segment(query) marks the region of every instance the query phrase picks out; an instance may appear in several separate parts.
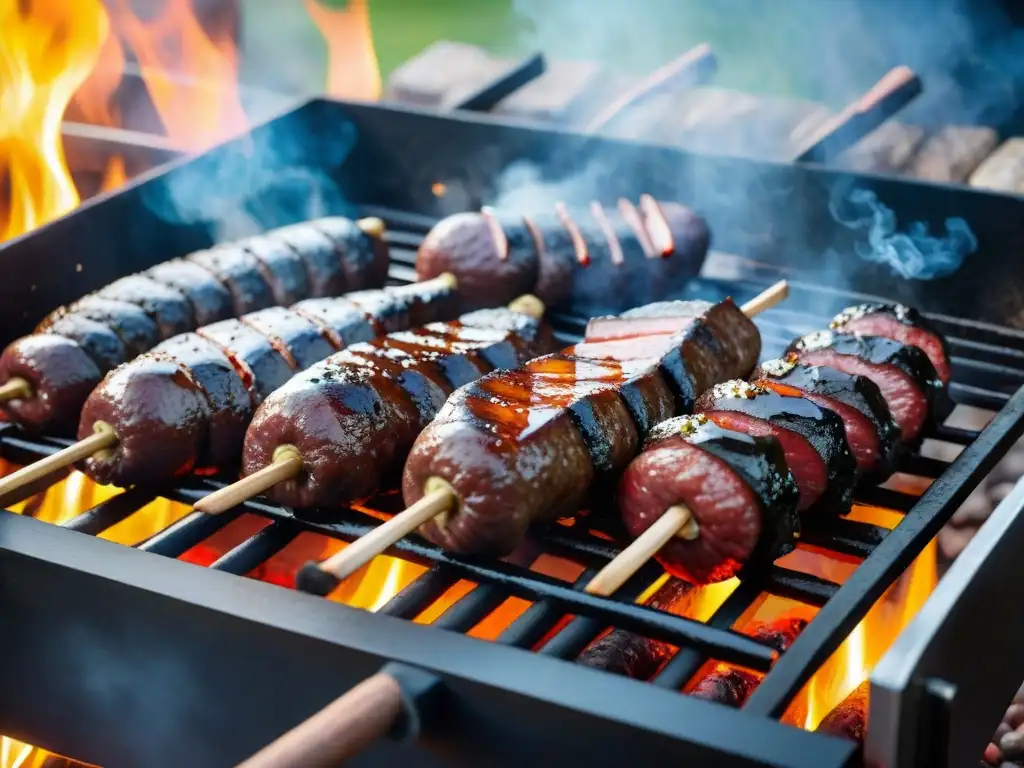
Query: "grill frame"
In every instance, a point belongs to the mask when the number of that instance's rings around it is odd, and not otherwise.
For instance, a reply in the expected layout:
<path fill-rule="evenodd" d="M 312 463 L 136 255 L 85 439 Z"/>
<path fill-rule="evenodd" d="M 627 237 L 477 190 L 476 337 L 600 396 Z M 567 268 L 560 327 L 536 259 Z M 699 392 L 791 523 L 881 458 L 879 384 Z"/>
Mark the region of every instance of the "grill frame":
<path fill-rule="evenodd" d="M 614 759 L 707 759 L 711 748 L 721 765 L 847 765 L 852 758 L 852 744 L 782 726 L 763 715 L 777 716 L 812 670 L 803 661 L 827 658 L 903 565 L 907 565 L 1014 438 L 1024 431 L 1024 391 L 1017 393 L 984 433 L 930 491 L 916 529 L 901 525 L 917 547 L 903 547 L 880 569 L 860 567 L 863 584 L 840 588 L 776 566 L 768 583 L 774 590 L 818 605 L 829 596 L 830 628 L 814 620 L 826 637 L 813 644 L 807 630 L 776 666 L 742 711 L 736 712 L 668 692 L 646 693 L 659 688 L 671 688 L 699 667 L 704 652 L 714 650 L 715 657 L 764 666 L 770 655 L 750 640 L 715 630 L 716 625 L 728 626 L 757 597 L 744 587 L 725 603 L 711 623 L 713 629 L 629 604 L 655 578 L 656 568 L 647 568 L 611 601 L 580 595 L 587 574 L 617 551 L 611 545 L 582 542 L 565 532 L 545 541 L 570 548 L 591 567 L 572 586 L 545 585 L 536 576 L 524 585 L 513 568 L 448 557 L 420 543 L 405 540 L 393 549 L 401 556 L 435 563 L 433 568 L 380 611 L 396 618 L 414 613 L 418 597 L 439 596 L 443 585 L 466 576 L 482 584 L 448 610 L 429 631 L 429 643 L 418 633 L 425 629 L 401 621 L 402 631 L 383 617 L 374 631 L 396 637 L 395 645 L 376 643 L 362 633 L 376 618 L 335 604 L 312 603 L 303 595 L 281 615 L 270 619 L 253 606 L 272 604 L 278 611 L 290 595 L 280 590 L 269 604 L 264 585 L 245 580 L 226 582 L 214 572 L 244 573 L 266 554 L 276 552 L 296 535 L 298 525 L 285 510 L 253 502 L 247 508 L 275 519 L 272 525 L 204 570 L 159 558 L 137 561 L 138 551 L 126 559 L 108 549 L 131 550 L 87 537 L 64 538 L 71 533 L 5 513 L 0 516 L 0 567 L 14 585 L 3 597 L 5 607 L 13 610 L 18 631 L 8 633 L 0 669 L 18 681 L 47 669 L 46 654 L 34 650 L 27 656 L 12 638 L 27 642 L 35 633 L 52 634 L 63 620 L 94 633 L 111 658 L 130 653 L 126 638 L 155 633 L 160 606 L 173 605 L 190 616 L 187 635 L 179 630 L 183 647 L 170 656 L 183 670 L 227 669 L 236 673 L 227 691 L 204 686 L 201 698 L 222 715 L 225 704 L 253 709 L 261 699 L 281 705 L 275 714 L 237 713 L 244 723 L 254 723 L 247 732 L 224 740 L 222 732 L 188 745 L 146 745 L 146 750 L 130 755 L 109 745 L 112 728 L 121 736 L 127 728 L 90 703 L 90 691 L 70 691 L 76 722 L 62 735 L 53 734 L 52 712 L 42 705 L 56 689 L 0 698 L 0 719 L 18 727 L 10 734 L 110 766 L 159 756 L 169 764 L 222 764 L 220 757 L 237 761 L 368 674 L 385 661 L 398 660 L 438 672 L 452 687 L 458 723 L 438 740 L 462 760 L 480 759 L 476 750 L 487 748 L 473 731 L 486 723 L 502 744 L 547 744 L 574 731 L 598 764 Z M 698 640 L 698 648 L 681 654 L 650 686 L 601 674 L 570 664 L 557 665 L 555 686 L 545 679 L 544 666 L 533 667 L 523 659 L 540 656 L 572 657 L 609 624 L 674 641 L 686 636 Z M 130 211 L 144 220 L 153 212 L 153 195 L 187 173 L 203 175 L 216 161 L 217 153 L 230 152 L 234 142 L 189 163 L 181 163 L 151 181 L 148 194 L 137 184 L 122 194 L 93 204 L 0 251 L 0 261 L 47 253 L 47 243 L 59 243 L 77 231 L 97 231 L 103 221 Z M 220 624 L 244 646 L 247 632 L 267 638 L 258 649 L 265 664 L 297 644 L 309 645 L 308 652 L 343 666 L 325 675 L 301 653 L 288 667 L 291 678 L 277 674 L 270 683 L 248 681 L 232 660 L 238 642 L 204 656 L 202 634 L 194 631 L 191 621 L 201 625 Z M 402 223 L 390 236 L 398 251 L 390 274 L 399 281 L 411 278 L 409 247 L 439 212 L 439 200 L 422 199 L 415 214 L 346 205 L 333 212 L 381 214 L 393 224 Z M 459 636 L 509 595 L 518 593 L 540 600 L 530 620 L 513 626 L 486 652 L 461 644 L 475 641 Z M 411 131 L 424 120 L 481 130 L 518 131 L 518 143 L 554 141 L 552 132 L 458 118 L 447 118 L 375 107 L 316 102 L 280 119 L 286 123 L 304 110 L 352 110 L 363 115 L 412 116 Z M 142 551 L 173 557 L 232 520 L 231 514 L 218 518 L 188 517 L 138 547 Z M 768 267 L 748 271 L 738 283 L 729 271 L 736 264 L 717 256 L 709 262 L 710 279 L 695 283 L 697 290 L 755 293 L 779 272 Z M 764 317 L 790 317 L 787 326 L 799 332 L 800 323 L 829 317 L 825 305 L 852 301 L 849 293 L 823 291 L 795 280 L 794 292 L 805 292 L 804 311 L 773 310 Z M 991 349 L 1013 340 L 1015 347 L 997 350 L 1006 359 L 1024 358 L 1024 334 L 950 319 L 936 318 L 974 337 L 958 347 L 969 351 L 981 338 Z M 67 523 L 71 530 L 94 534 L 155 493 L 138 488 L 127 501 L 110 500 Z M 158 252 L 144 251 L 149 264 L 177 254 L 185 241 L 206 245 L 211 238 L 203 226 L 182 227 L 157 220 L 157 233 L 176 233 Z M 33 460 L 62 442 L 28 440 L 9 427 L 0 431 L 0 455 L 15 461 Z M 529 640 L 567 611 L 590 615 L 574 620 L 537 655 L 501 646 Z M 300 526 L 350 539 L 372 526 L 373 519 L 353 511 L 332 527 L 306 518 Z M 860 524 L 842 525 L 835 551 L 863 555 L 878 531 Z M 1024 381 L 1020 369 L 983 367 L 960 365 L 975 377 L 994 376 L 1003 386 Z M 977 404 L 1002 405 L 1008 393 L 981 393 L 973 384 L 959 385 L 958 397 Z M 139 263 L 140 234 L 132 227 L 129 236 L 104 240 L 117 255 L 130 254 Z M 194 479 L 181 488 L 161 494 L 182 501 L 193 501 L 213 487 L 209 481 Z M 152 674 L 124 689 L 143 710 L 145 698 L 155 688 Z M 387 144 L 373 144 L 348 158 L 358 171 Z M 571 306 L 554 321 L 566 335 L 580 327 Z M 799 174 L 822 175 L 813 184 L 803 179 L 809 193 L 837 174 L 783 166 Z M 602 140 L 598 142 L 649 154 L 648 162 L 657 162 L 664 151 Z M 64 651 L 86 673 L 91 648 Z M 360 200 L 379 205 L 382 186 L 370 182 Z M 60 610 L 36 605 L 49 591 L 59 596 Z M 739 161 L 692 158 L 673 150 L 677 160 L 696 164 Z M 728 734 L 739 727 L 748 737 L 741 745 L 713 734 Z M 298 155 L 322 145 L 320 133 L 312 132 Z M 923 187 L 921 194 L 943 200 L 950 192 L 912 184 Z M 874 496 L 888 505 L 908 500 L 879 491 Z M 518 675 L 495 674 L 490 664 L 524 670 Z M 36 293 L 59 293 L 66 288 L 52 281 Z M 915 468 L 927 474 L 940 468 L 921 460 Z M 137 562 L 159 562 L 160 567 L 140 566 L 146 573 L 131 573 Z M 530 718 L 522 717 L 522 696 L 531 699 Z M 520 762 L 523 756 L 510 749 L 501 759 Z M 296 160 L 276 145 L 278 160 Z M 948 429 L 943 434 L 959 440 L 968 437 Z M 557 140 L 571 144 L 581 140 L 568 134 Z M 580 697 L 581 690 L 598 697 L 593 702 Z M 725 288 L 713 278 L 732 278 Z M 575 750 L 565 759 L 579 759 L 583 753 Z M 485 669 L 478 669 L 480 653 L 486 658 Z M 561 717 L 551 717 L 546 707 L 554 707 Z M 551 601 L 562 601 L 563 609 L 552 609 Z M 677 704 L 656 698 L 667 693 Z M 338 182 L 351 192 L 351 179 Z M 416 751 L 415 761 L 432 759 Z M 475 194 L 486 193 L 486 178 Z M 338 181 L 336 168 L 326 174 Z M 715 644 L 699 646 L 711 636 Z M 763 168 L 770 164 L 742 161 Z M 288 222 L 266 221 L 267 227 Z M 393 132 L 391 121 L 380 124 Z M 672 717 L 660 715 L 663 705 Z M 970 196 L 993 197 L 973 191 Z M 338 634 L 326 636 L 327 626 Z M 309 666 L 300 674 L 294 667 Z"/>

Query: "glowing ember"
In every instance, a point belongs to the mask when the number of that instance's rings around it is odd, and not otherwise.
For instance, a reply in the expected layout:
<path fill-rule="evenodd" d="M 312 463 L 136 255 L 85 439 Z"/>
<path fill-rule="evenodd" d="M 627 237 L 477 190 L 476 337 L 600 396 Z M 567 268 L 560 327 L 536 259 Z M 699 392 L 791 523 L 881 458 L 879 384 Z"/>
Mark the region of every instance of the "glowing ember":
<path fill-rule="evenodd" d="M 65 213 L 79 204 L 79 197 L 65 163 L 60 131 L 62 117 L 72 97 L 95 65 L 108 32 L 107 17 L 99 0 L 24 0 L 0 4 L 0 27 L 3 31 L 3 44 L 0 48 L 0 241 L 19 235 Z"/>
<path fill-rule="evenodd" d="M 372 101 L 379 98 L 381 91 L 381 79 L 371 31 L 368 0 L 350 0 L 340 8 L 329 8 L 318 0 L 304 0 L 307 11 L 327 42 L 328 48 L 328 72 L 326 90 L 329 95 L 341 98 Z"/>
<path fill-rule="evenodd" d="M 116 0 L 112 5 L 114 26 L 136 55 L 142 79 L 169 138 L 176 144 L 188 150 L 197 151 L 244 131 L 249 126 L 238 95 L 238 54 L 229 30 L 218 30 L 211 35 L 200 23 L 189 0 L 165 0 L 155 18 L 144 18 L 135 12 L 129 0 Z"/>

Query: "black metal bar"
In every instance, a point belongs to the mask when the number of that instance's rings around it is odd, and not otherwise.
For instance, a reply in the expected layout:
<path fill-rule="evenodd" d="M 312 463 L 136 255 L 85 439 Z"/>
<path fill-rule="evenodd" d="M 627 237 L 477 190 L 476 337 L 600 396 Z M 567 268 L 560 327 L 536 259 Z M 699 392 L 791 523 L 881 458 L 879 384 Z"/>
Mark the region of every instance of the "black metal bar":
<path fill-rule="evenodd" d="M 944 461 L 915 454 L 911 454 L 904 457 L 900 462 L 898 471 L 907 474 L 933 479 L 939 477 L 948 468 L 949 463 Z"/>
<path fill-rule="evenodd" d="M 411 582 L 376 612 L 386 615 L 411 620 L 432 604 L 460 579 L 451 569 L 442 566 L 435 566 Z"/>
<path fill-rule="evenodd" d="M 840 518 L 819 529 L 812 529 L 805 531 L 801 539 L 801 544 L 828 550 L 837 553 L 865 559 L 890 532 L 887 528 L 851 520 Z"/>
<path fill-rule="evenodd" d="M 708 659 L 706 655 L 692 649 L 680 649 L 650 681 L 658 687 L 675 690 L 682 688 L 687 681 L 691 679 Z M 753 581 L 745 581 L 740 583 L 723 603 L 718 608 L 707 622 L 709 626 L 724 630 L 733 626 L 744 613 L 748 611 L 761 594 L 759 587 Z"/>
<path fill-rule="evenodd" d="M 100 503 L 68 520 L 63 523 L 62 527 L 91 535 L 98 535 L 129 516 L 154 500 L 157 496 L 150 491 L 140 488 L 131 488 L 118 495 Z"/>
<path fill-rule="evenodd" d="M 544 74 L 547 66 L 543 53 L 536 53 L 517 64 L 501 76 L 453 105 L 453 109 L 468 111 L 487 112 L 493 109 L 501 101 L 525 85 Z"/>
<path fill-rule="evenodd" d="M 839 585 L 828 580 L 812 575 L 773 565 L 762 587 L 765 591 L 777 596 L 801 602 L 810 605 L 820 607 L 826 604 L 836 593 L 839 589 Z"/>
<path fill-rule="evenodd" d="M 1024 432 L 1024 388 L 1021 388 L 971 445 L 967 446 L 942 477 L 933 482 L 909 514 L 879 544 L 868 558 L 850 576 L 836 594 L 819 612 L 789 650 L 782 657 L 751 697 L 743 709 L 755 714 L 778 717 L 815 670 L 833 653 L 889 585 L 905 570 L 1005 452 Z"/>
<path fill-rule="evenodd" d="M 261 565 L 283 549 L 296 538 L 300 530 L 297 526 L 274 520 L 256 534 L 223 555 L 208 567 L 239 575 L 244 575 Z"/>
<path fill-rule="evenodd" d="M 497 642 L 523 648 L 531 648 L 542 639 L 544 635 L 553 629 L 565 614 L 564 609 L 548 601 L 541 601 L 533 604 L 498 636 Z M 598 571 L 594 569 L 585 569 L 573 583 L 572 588 L 580 592 Z"/>
<path fill-rule="evenodd" d="M 858 491 L 855 495 L 855 504 L 880 507 L 899 512 L 906 513 L 910 511 L 918 500 L 918 496 L 887 488 L 879 487 L 869 487 Z"/>
<path fill-rule="evenodd" d="M 191 548 L 223 528 L 239 516 L 242 508 L 236 508 L 217 515 L 209 515 L 199 512 L 193 512 L 138 545 L 137 549 L 173 558 L 178 557 Z"/>

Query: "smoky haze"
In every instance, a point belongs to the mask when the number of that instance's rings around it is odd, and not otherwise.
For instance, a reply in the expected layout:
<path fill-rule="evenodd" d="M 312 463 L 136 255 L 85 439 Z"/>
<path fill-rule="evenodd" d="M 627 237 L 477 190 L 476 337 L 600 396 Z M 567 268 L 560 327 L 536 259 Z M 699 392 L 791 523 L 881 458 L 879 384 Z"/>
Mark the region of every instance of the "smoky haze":
<path fill-rule="evenodd" d="M 835 110 L 861 95 L 892 67 L 905 63 L 922 77 L 925 92 L 897 118 L 933 131 L 950 124 L 982 123 L 999 126 L 1011 118 L 1021 102 L 1020 84 L 1024 82 L 1024 33 L 1013 28 L 995 2 L 958 0 L 786 0 L 638 0 L 627 3 L 614 0 L 514 0 L 523 46 L 543 50 L 552 56 L 597 61 L 611 69 L 646 73 L 701 42 L 710 42 L 720 64 L 714 84 L 763 95 L 814 100 Z M 855 233 L 854 251 L 867 262 L 884 265 L 901 278 L 929 280 L 948 276 L 958 269 L 979 244 L 967 220 L 950 218 L 940 229 L 919 221 L 903 221 L 873 192 L 843 184 L 827 200 L 836 223 Z M 529 173 L 517 165 L 504 178 L 498 204 L 530 208 L 549 204 L 553 197 L 602 197 L 598 177 L 630 172 L 630 168 L 584 169 L 557 184 L 540 182 L 540 172 Z M 747 220 L 747 191 L 765 187 L 755 170 L 733 166 L 731 176 L 694 180 L 695 199 L 682 201 L 720 211 L 732 209 L 724 224 Z M 729 155 L 758 155 L 757 136 L 748 131 L 721 130 L 693 149 Z M 843 284 L 843 267 L 830 277 Z M 686 119 L 669 113 L 663 120 Z M 714 225 L 724 225 L 720 212 Z M 823 258 L 846 261 L 828 253 Z"/>

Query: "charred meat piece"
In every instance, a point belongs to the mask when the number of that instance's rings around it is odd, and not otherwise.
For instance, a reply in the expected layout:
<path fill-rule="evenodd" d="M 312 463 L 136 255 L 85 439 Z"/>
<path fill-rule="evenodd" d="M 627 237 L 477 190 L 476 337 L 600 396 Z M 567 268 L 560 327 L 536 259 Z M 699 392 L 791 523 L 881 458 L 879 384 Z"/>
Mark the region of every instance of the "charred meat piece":
<path fill-rule="evenodd" d="M 778 359 L 762 363 L 750 378 L 756 385 L 769 388 L 784 396 L 802 396 L 819 406 L 835 413 L 843 420 L 847 442 L 856 459 L 859 476 L 872 484 L 882 483 L 891 476 L 902 453 L 899 427 L 890 412 L 881 391 L 871 380 L 864 376 L 849 374 L 829 367 L 800 365 L 794 362 Z"/>
<path fill-rule="evenodd" d="M 917 310 L 901 304 L 867 303 L 847 308 L 837 315 L 830 323 L 830 329 L 842 333 L 889 338 L 902 344 L 919 348 L 927 355 L 944 385 L 949 383 L 951 370 L 948 347 L 944 338 Z"/>
<path fill-rule="evenodd" d="M 593 203 L 588 210 L 574 212 L 559 204 L 552 213 L 516 216 L 485 209 L 478 213 L 459 213 L 441 220 L 427 235 L 417 255 L 417 273 L 421 280 L 447 272 L 455 273 L 473 306 L 501 305 L 524 293 L 533 293 L 551 307 L 574 293 L 609 293 L 616 286 L 631 293 L 661 298 L 699 272 L 711 240 L 705 221 L 682 205 L 656 202 L 646 197 L 641 208 L 625 203 L 617 209 Z M 661 254 L 666 259 L 649 258 Z"/>
<path fill-rule="evenodd" d="M 489 357 L 520 362 L 535 349 L 540 321 L 512 311 L 468 314 L 454 322 L 431 323 L 414 331 L 400 332 L 346 349 L 307 370 L 266 400 L 258 410 L 247 433 L 243 455 L 243 474 L 251 474 L 270 464 L 279 446 L 293 445 L 303 462 L 302 473 L 267 490 L 268 498 L 293 507 L 323 506 L 369 496 L 397 478 L 413 443 L 456 386 L 490 371 Z"/>
<path fill-rule="evenodd" d="M 770 563 L 792 550 L 801 530 L 797 508 L 798 491 L 778 440 L 724 429 L 703 415 L 671 418 L 654 429 L 643 452 L 626 469 L 619 485 L 618 499 L 624 525 L 631 536 L 638 537 L 670 507 L 684 503 L 689 509 L 700 531 L 694 539 L 678 537 L 660 550 L 656 557 L 669 573 L 697 586 L 722 581 Z"/>
<path fill-rule="evenodd" d="M 807 335 L 793 342 L 787 351 L 787 358 L 800 361 L 805 364 L 830 367 L 846 373 L 866 376 L 877 385 L 885 398 L 890 411 L 900 427 L 902 440 L 906 445 L 916 441 L 929 417 L 941 421 L 949 412 L 948 396 L 931 362 L 922 350 L 890 339 L 874 336 L 859 336 L 825 331 Z"/>
<path fill-rule="evenodd" d="M 459 553 L 507 554 L 519 545 L 529 524 L 576 513 L 594 480 L 613 481 L 631 459 L 650 423 L 672 410 L 675 414 L 692 406 L 699 387 L 752 369 L 761 343 L 756 327 L 729 299 L 711 307 L 679 334 L 597 344 L 583 343 L 532 362 L 514 371 L 497 371 L 457 391 L 415 443 L 402 480 L 405 502 L 411 505 L 424 495 L 425 484 L 434 476 L 452 486 L 460 501 L 441 526 L 429 521 L 420 531 L 434 543 Z"/>
<path fill-rule="evenodd" d="M 276 303 L 329 295 L 324 291 L 351 284 L 360 290 L 384 284 L 388 253 L 380 236 L 382 230 L 371 222 L 338 224 L 348 220 L 328 219 L 287 228 L 295 247 L 286 244 L 276 232 L 156 265 L 147 271 L 121 279 L 67 307 L 53 311 L 34 332 L 62 338 L 63 342 L 37 342 L 26 336 L 11 343 L 0 357 L 0 385 L 16 377 L 24 382 L 27 392 L 4 403 L 8 415 L 30 431 L 73 432 L 86 396 L 110 368 L 138 357 L 165 339 L 225 320 L 236 314 Z M 323 255 L 322 263 L 301 253 L 307 229 Z M 332 313 L 323 330 L 339 317 Z"/>
<path fill-rule="evenodd" d="M 84 463 L 85 472 L 101 482 L 122 485 L 169 480 L 184 470 L 229 468 L 240 460 L 245 432 L 258 405 L 301 370 L 329 356 L 344 343 L 344 338 L 309 315 L 282 308 L 267 308 L 235 320 L 222 321 L 163 342 L 152 354 L 148 353 L 112 371 L 88 397 L 78 426 L 81 438 L 97 430 L 97 422 L 105 422 L 119 440 L 115 448 L 90 457 Z M 422 304 L 416 312 L 438 311 L 439 316 L 455 304 L 453 296 L 444 297 L 436 282 L 422 287 Z M 383 295 L 395 294 L 394 301 L 408 308 L 414 286 L 380 290 Z M 138 397 L 165 397 L 167 402 L 135 403 Z M 359 311 L 343 297 L 331 300 L 353 311 Z M 379 313 L 391 313 L 386 301 L 374 302 Z M 375 317 L 363 314 L 362 323 L 367 328 L 376 324 Z M 151 429 L 159 439 L 146 443 L 144 429 Z M 319 317 L 339 317 L 322 306 Z M 142 419 L 142 427 L 131 420 Z M 455 293 L 449 282 L 447 292 Z"/>
<path fill-rule="evenodd" d="M 846 514 L 850 511 L 857 464 L 846 440 L 844 423 L 838 415 L 802 397 L 782 395 L 771 389 L 743 381 L 736 380 L 720 384 L 705 392 L 697 402 L 697 410 L 724 428 L 759 436 L 775 436 L 785 452 L 786 462 L 800 490 L 799 508 L 801 512 L 818 511 L 828 514 Z"/>

